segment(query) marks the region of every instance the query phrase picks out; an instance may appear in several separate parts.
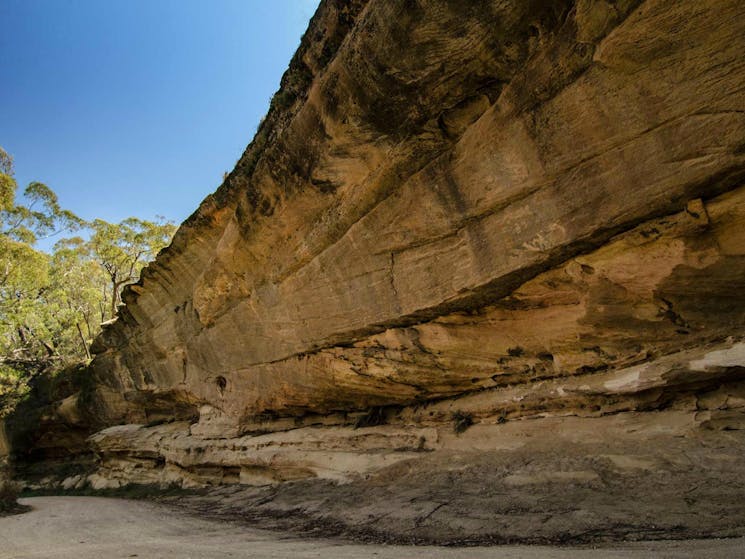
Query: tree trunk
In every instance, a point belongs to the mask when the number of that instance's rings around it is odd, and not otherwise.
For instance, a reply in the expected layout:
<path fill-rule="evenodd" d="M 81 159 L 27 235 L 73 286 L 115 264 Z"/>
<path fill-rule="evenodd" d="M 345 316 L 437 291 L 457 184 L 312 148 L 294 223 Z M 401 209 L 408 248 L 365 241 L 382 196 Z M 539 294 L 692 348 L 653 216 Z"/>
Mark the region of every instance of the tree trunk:
<path fill-rule="evenodd" d="M 112 283 L 112 290 L 110 304 L 110 314 L 109 319 L 116 317 L 118 298 L 119 300 L 119 288 L 121 283 L 114 281 Z"/>
<path fill-rule="evenodd" d="M 89 348 L 81 327 L 79 323 L 77 321 L 76 323 L 76 327 L 84 349 L 86 357 L 89 361 L 91 358 L 91 356 Z"/>

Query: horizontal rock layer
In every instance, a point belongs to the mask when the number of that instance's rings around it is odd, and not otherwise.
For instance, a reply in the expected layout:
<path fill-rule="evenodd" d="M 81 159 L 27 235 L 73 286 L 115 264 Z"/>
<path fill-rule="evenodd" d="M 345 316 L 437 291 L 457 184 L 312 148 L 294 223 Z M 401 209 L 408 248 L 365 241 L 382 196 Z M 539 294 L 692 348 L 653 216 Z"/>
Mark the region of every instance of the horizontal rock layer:
<path fill-rule="evenodd" d="M 68 466 L 36 484 L 105 488 L 135 483 L 191 486 L 240 485 L 260 488 L 225 491 L 194 506 L 282 518 L 330 519 L 359 535 L 375 520 L 383 531 L 434 542 L 470 537 L 496 541 L 592 540 L 598 533 L 623 538 L 743 534 L 742 436 L 745 425 L 745 57 L 745 6 L 738 0 L 565 0 L 559 1 L 327 0 L 319 8 L 255 138 L 223 185 L 181 227 L 172 243 L 124 295 L 126 305 L 93 345 L 95 356 L 84 389 L 46 406 L 33 454 Z M 94 472 L 87 471 L 93 450 L 98 462 Z"/>
<path fill-rule="evenodd" d="M 701 347 L 741 333 L 745 310 L 739 293 L 745 281 L 742 189 L 745 173 L 744 12 L 736 0 L 533 2 L 378 2 L 322 2 L 256 138 L 220 189 L 182 226 L 175 239 L 124 298 L 128 304 L 96 343 L 94 364 L 102 424 L 200 417 L 203 428 L 239 434 L 261 416 L 292 416 L 408 404 L 516 384 L 624 368 L 687 348 Z"/>
<path fill-rule="evenodd" d="M 93 481 L 100 486 L 117 486 L 131 482 L 204 486 L 238 482 L 245 485 L 266 485 L 288 480 L 314 478 L 349 482 L 400 461 L 414 462 L 430 452 L 438 456 L 449 451 L 510 449 L 525 445 L 525 440 L 551 425 L 571 432 L 583 417 L 589 425 L 607 425 L 609 430 L 581 435 L 585 442 L 604 442 L 611 447 L 615 438 L 632 437 L 641 447 L 648 435 L 703 437 L 709 432 L 745 430 L 745 383 L 742 379 L 745 343 L 726 345 L 703 354 L 698 351 L 679 352 L 656 361 L 616 371 L 568 379 L 553 379 L 416 406 L 378 410 L 375 414 L 343 414 L 298 418 L 282 426 L 282 420 L 268 418 L 253 425 L 251 433 L 233 437 L 206 432 L 201 425 L 178 422 L 144 426 L 135 424 L 109 427 L 90 437 L 94 450 L 103 459 Z M 532 443 L 537 449 L 550 443 L 540 436 Z M 614 431 L 627 422 L 637 426 L 629 431 Z"/>
<path fill-rule="evenodd" d="M 648 412 L 613 413 L 588 406 L 580 418 L 542 412 L 539 418 L 506 421 L 483 407 L 486 401 L 450 401 L 387 415 L 388 424 L 371 427 L 313 426 L 226 439 L 206 439 L 195 435 L 186 422 L 147 427 L 132 425 L 110 427 L 91 439 L 101 457 L 100 468 L 85 481 L 97 488 L 114 488 L 131 483 L 210 487 L 193 497 L 179 497 L 174 503 L 198 512 L 267 527 L 413 543 L 492 542 L 522 541 L 532 543 L 715 536 L 745 535 L 742 467 L 745 430 L 745 383 L 724 383 L 715 391 L 687 391 L 661 405 L 655 397 L 640 397 Z M 452 418 L 445 424 L 438 416 L 449 408 L 463 417 L 466 410 L 481 409 L 476 425 L 456 434 Z M 650 389 L 651 375 L 633 381 L 636 372 L 612 379 L 621 391 Z M 687 363 L 699 367 L 732 354 L 729 350 Z M 81 482 L 78 475 L 64 481 L 69 487 Z M 587 394 L 592 388 L 582 387 L 579 394 Z"/>

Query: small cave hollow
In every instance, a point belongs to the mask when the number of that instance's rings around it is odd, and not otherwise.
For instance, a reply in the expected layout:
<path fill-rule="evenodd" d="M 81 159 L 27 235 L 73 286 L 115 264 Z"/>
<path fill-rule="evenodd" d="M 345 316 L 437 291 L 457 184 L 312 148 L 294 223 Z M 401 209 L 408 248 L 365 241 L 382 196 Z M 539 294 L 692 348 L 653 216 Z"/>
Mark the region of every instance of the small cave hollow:
<path fill-rule="evenodd" d="M 221 395 L 223 395 L 226 389 L 227 385 L 227 379 L 223 376 L 220 375 L 215 378 L 215 383 Z"/>

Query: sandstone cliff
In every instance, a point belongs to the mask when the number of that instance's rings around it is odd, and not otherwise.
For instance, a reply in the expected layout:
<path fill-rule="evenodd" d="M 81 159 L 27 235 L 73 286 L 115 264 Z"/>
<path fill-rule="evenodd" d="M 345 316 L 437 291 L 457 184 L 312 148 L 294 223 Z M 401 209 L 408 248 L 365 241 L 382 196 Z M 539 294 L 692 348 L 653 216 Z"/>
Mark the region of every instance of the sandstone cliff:
<path fill-rule="evenodd" d="M 705 448 L 716 447 L 721 456 L 708 494 L 697 500 L 721 505 L 723 484 L 745 496 L 745 488 L 726 464 L 742 462 L 740 429 L 745 427 L 745 11 L 741 0 L 565 0 L 559 1 L 331 0 L 322 2 L 256 136 L 226 181 L 180 228 L 174 241 L 123 296 L 127 306 L 94 344 L 93 393 L 86 394 L 86 414 L 68 421 L 101 430 L 90 439 L 101 460 L 93 484 L 156 483 L 262 485 L 314 477 L 356 483 L 374 474 L 394 485 L 419 468 L 436 476 L 460 467 L 483 473 L 496 463 L 507 466 L 492 478 L 512 488 L 578 484 L 596 495 L 612 495 L 606 478 L 626 479 L 615 496 L 643 499 L 652 482 L 632 484 L 645 472 L 688 472 L 684 485 L 702 479 Z M 530 470 L 515 449 L 541 457 L 549 476 Z M 722 517 L 700 511 L 697 527 L 709 535 Z M 664 456 L 697 456 L 694 467 L 665 465 Z M 464 524 L 464 533 L 494 534 L 496 523 Z M 731 509 L 733 529 L 745 525 L 742 509 Z M 605 523 L 632 522 L 620 513 Z M 566 448 L 583 441 L 576 455 Z"/>
<path fill-rule="evenodd" d="M 745 177 L 745 127 L 742 42 L 744 28 L 741 2 L 674 2 L 657 0 L 644 2 L 395 2 L 324 3 L 315 17 L 256 138 L 221 188 L 183 225 L 176 238 L 125 297 L 127 306 L 97 344 L 95 365 L 112 421 L 153 419 L 163 408 L 191 414 L 207 404 L 241 430 L 259 414 L 295 415 L 420 402 L 484 389 L 622 368 L 739 333 L 743 318 L 742 182 Z"/>

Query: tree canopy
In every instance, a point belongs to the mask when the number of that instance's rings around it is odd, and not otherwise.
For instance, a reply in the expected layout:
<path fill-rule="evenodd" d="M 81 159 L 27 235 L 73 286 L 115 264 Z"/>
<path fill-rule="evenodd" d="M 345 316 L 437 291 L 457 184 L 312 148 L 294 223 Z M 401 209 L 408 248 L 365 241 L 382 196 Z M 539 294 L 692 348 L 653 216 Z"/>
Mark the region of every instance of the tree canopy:
<path fill-rule="evenodd" d="M 161 218 L 153 222 L 130 217 L 117 224 L 113 224 L 100 219 L 94 220 L 90 225 L 93 233 L 88 244 L 91 255 L 102 268 L 110 281 L 109 302 L 109 314 L 113 317 L 120 300 L 121 288 L 126 285 L 135 282 L 139 276 L 141 270 L 147 262 L 154 259 L 160 249 L 168 243 L 174 232 L 174 226 Z"/>
<path fill-rule="evenodd" d="M 0 418 L 9 400 L 22 394 L 25 379 L 36 374 L 55 370 L 77 361 L 90 359 L 89 347 L 101 324 L 115 316 L 123 287 L 138 280 L 141 270 L 171 239 L 176 227 L 162 218 L 149 221 L 133 217 L 114 224 L 98 218 L 89 223 L 62 207 L 52 189 L 39 182 L 29 183 L 19 201 L 12 158 L 0 147 Z M 50 252 L 38 250 L 36 242 L 54 235 L 62 236 Z"/>

